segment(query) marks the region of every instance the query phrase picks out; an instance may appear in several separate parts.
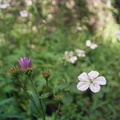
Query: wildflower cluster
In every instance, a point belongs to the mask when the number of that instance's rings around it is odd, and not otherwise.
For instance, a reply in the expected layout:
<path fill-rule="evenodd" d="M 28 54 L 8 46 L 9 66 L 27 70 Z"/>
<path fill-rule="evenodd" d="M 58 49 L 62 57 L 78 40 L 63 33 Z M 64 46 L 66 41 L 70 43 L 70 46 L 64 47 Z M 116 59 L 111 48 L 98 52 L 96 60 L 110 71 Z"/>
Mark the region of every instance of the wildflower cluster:
<path fill-rule="evenodd" d="M 28 11 L 27 10 L 24 10 L 19 12 L 21 17 L 28 17 Z M 7 8 L 10 7 L 10 4 L 2 4 L 0 6 L 1 9 L 5 9 Z M 29 1 L 27 0 L 26 3 L 30 3 L 30 0 Z M 32 1 L 31 1 L 32 2 Z M 32 3 L 31 3 L 32 4 Z"/>
<path fill-rule="evenodd" d="M 85 57 L 85 52 L 84 51 L 79 49 L 75 49 L 75 53 L 76 53 L 78 57 Z"/>
<path fill-rule="evenodd" d="M 30 100 L 30 104 L 32 104 L 31 109 L 32 110 L 34 109 L 35 111 L 31 111 L 35 117 L 39 118 L 38 115 L 39 114 L 40 118 L 41 116 L 43 120 L 46 120 L 45 111 L 42 102 L 43 98 L 46 99 L 48 98 L 50 94 L 49 95 L 50 91 L 51 91 L 51 95 L 55 97 L 53 97 L 53 102 L 56 104 L 58 104 L 58 111 L 62 102 L 64 98 L 63 96 L 54 94 L 52 90 L 49 91 L 48 80 L 51 74 L 49 70 L 44 70 L 42 73 L 42 74 L 46 81 L 46 92 L 43 92 L 43 95 L 42 93 L 40 97 L 39 94 L 37 90 L 36 86 L 33 81 L 32 78 L 32 73 L 30 76 L 29 74 L 32 69 L 32 60 L 30 58 L 26 57 L 18 59 L 19 67 L 16 67 L 9 70 L 9 73 L 13 74 L 15 76 L 19 83 L 22 88 L 26 94 L 29 98 Z M 102 76 L 98 77 L 99 73 L 96 71 L 92 71 L 88 73 L 88 74 L 84 72 L 78 76 L 78 78 L 80 81 L 77 85 L 78 90 L 83 91 L 87 90 L 89 87 L 92 92 L 96 93 L 100 91 L 100 85 L 104 85 L 106 84 L 106 80 L 105 77 Z M 66 60 L 72 63 L 74 63 L 77 59 L 77 57 L 85 57 L 85 54 L 83 50 L 76 49 L 75 52 L 77 56 L 74 56 L 74 52 L 72 51 L 68 52 L 68 51 L 65 52 L 66 58 Z M 25 85 L 24 87 L 18 75 L 21 71 L 26 72 L 31 83 L 34 91 L 35 93 L 29 90 L 26 90 Z M 36 115 L 37 112 L 37 117 Z"/>
<path fill-rule="evenodd" d="M 85 57 L 86 55 L 85 56 L 85 51 L 84 50 L 76 49 L 73 51 L 65 51 L 64 55 L 65 53 L 65 59 L 66 61 L 71 63 L 74 64 L 78 59 L 78 57 Z M 93 43 L 89 40 L 86 41 L 86 46 L 90 47 L 91 49 L 95 49 L 99 46 L 98 45 Z"/>
<path fill-rule="evenodd" d="M 93 43 L 89 40 L 86 41 L 86 46 L 90 47 L 91 49 L 95 49 L 99 46 L 98 45 Z"/>
<path fill-rule="evenodd" d="M 76 58 L 78 57 L 74 56 L 74 52 L 73 51 L 67 52 L 69 51 L 65 51 L 65 60 L 68 62 L 73 63 L 71 64 L 76 63 L 74 62 L 78 59 Z"/>
<path fill-rule="evenodd" d="M 84 51 L 79 49 L 75 49 L 75 53 L 74 51 L 65 51 L 65 59 L 68 63 L 69 62 L 73 64 L 77 61 L 78 57 L 85 57 L 85 52 Z"/>

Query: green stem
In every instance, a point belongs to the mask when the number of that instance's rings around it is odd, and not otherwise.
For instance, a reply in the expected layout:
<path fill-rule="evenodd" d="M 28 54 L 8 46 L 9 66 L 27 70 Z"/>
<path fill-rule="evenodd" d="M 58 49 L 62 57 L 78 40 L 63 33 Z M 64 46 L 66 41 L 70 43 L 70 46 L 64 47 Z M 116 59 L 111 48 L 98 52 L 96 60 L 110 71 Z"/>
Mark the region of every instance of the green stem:
<path fill-rule="evenodd" d="M 58 119 L 57 118 L 58 113 L 60 109 L 60 104 L 59 102 L 58 109 L 55 113 L 55 117 L 54 120 Z"/>
<path fill-rule="evenodd" d="M 23 86 L 21 82 L 17 76 L 17 79 L 20 85 L 26 94 L 29 98 L 30 100 L 31 98 L 31 100 L 34 104 L 38 110 L 41 115 L 42 115 L 42 114 L 35 102 L 30 96 L 27 92 L 25 88 Z"/>
<path fill-rule="evenodd" d="M 18 77 L 17 79 L 20 85 L 28 97 L 30 98 L 30 97 L 26 90 L 22 85 L 21 81 L 20 81 Z"/>
<path fill-rule="evenodd" d="M 39 95 L 36 87 L 31 77 L 30 76 L 30 80 L 33 86 L 35 92 L 39 100 L 41 107 L 43 115 L 43 120 L 45 120 L 45 113 L 43 107 L 41 98 L 39 98 Z"/>
<path fill-rule="evenodd" d="M 48 78 L 46 81 L 47 90 L 49 86 L 48 85 Z"/>

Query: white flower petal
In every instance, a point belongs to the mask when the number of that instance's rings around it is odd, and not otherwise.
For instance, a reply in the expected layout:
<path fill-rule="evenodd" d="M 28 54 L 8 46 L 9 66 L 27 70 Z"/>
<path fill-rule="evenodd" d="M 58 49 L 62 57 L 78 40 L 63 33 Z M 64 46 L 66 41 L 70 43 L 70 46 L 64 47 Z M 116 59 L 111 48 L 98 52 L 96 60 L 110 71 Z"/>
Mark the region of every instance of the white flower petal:
<path fill-rule="evenodd" d="M 73 56 L 69 59 L 71 63 L 75 63 L 75 62 L 77 59 L 77 57 L 75 56 Z"/>
<path fill-rule="evenodd" d="M 98 84 L 90 84 L 90 88 L 92 92 L 96 93 L 100 91 L 100 85 Z"/>
<path fill-rule="evenodd" d="M 77 57 L 75 56 L 73 56 L 74 60 L 77 60 Z"/>
<path fill-rule="evenodd" d="M 101 76 L 99 77 L 97 77 L 94 81 L 94 83 L 96 83 L 100 85 L 105 85 L 106 84 L 106 80 L 105 77 Z"/>
<path fill-rule="evenodd" d="M 86 41 L 86 46 L 91 46 L 91 41 L 89 40 Z"/>
<path fill-rule="evenodd" d="M 78 79 L 81 81 L 89 81 L 89 79 L 87 73 L 84 72 L 78 76 Z"/>
<path fill-rule="evenodd" d="M 96 71 L 92 71 L 88 73 L 89 78 L 93 80 L 94 79 L 97 77 L 98 77 L 99 73 Z"/>
<path fill-rule="evenodd" d="M 87 90 L 89 86 L 89 83 L 87 82 L 79 82 L 77 85 L 78 90 L 83 91 Z"/>
<path fill-rule="evenodd" d="M 28 11 L 24 10 L 22 11 L 20 11 L 21 18 L 22 17 L 28 17 Z"/>
<path fill-rule="evenodd" d="M 97 48 L 97 44 L 91 44 L 90 48 L 93 49 Z"/>

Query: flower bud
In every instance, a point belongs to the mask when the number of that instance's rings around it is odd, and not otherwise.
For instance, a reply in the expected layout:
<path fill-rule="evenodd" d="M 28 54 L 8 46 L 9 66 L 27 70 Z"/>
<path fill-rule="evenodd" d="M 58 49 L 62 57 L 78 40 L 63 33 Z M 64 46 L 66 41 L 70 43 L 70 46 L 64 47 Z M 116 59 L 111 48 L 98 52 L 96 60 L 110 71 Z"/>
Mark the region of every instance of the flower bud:
<path fill-rule="evenodd" d="M 49 70 L 45 70 L 41 72 L 43 73 L 42 74 L 45 80 L 48 80 L 51 74 Z"/>
<path fill-rule="evenodd" d="M 21 73 L 21 69 L 17 67 L 13 67 L 15 68 L 12 68 L 8 70 L 8 74 L 10 74 L 14 77 L 16 77 Z"/>
<path fill-rule="evenodd" d="M 65 88 L 64 90 L 65 92 L 69 92 L 71 90 L 69 88 Z"/>
<path fill-rule="evenodd" d="M 61 103 L 64 98 L 63 96 L 59 95 L 55 95 L 54 98 L 53 98 L 56 103 Z"/>

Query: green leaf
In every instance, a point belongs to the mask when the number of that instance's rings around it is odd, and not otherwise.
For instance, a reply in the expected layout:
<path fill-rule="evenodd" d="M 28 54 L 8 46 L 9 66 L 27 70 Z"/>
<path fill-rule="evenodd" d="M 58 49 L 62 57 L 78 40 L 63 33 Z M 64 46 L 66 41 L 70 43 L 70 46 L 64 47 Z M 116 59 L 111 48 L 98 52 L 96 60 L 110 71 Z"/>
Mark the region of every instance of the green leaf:
<path fill-rule="evenodd" d="M 39 100 L 39 99 L 36 94 L 30 91 L 28 91 L 29 94 L 31 98 L 30 101 L 30 108 L 31 112 L 35 117 L 40 118 L 42 117 L 42 113 L 40 109 L 41 107 Z"/>
<path fill-rule="evenodd" d="M 0 103 L 0 106 L 11 102 L 13 99 L 14 98 L 9 98 L 4 100 L 3 99 Z"/>
<path fill-rule="evenodd" d="M 3 120 L 3 119 L 16 118 L 21 119 L 25 118 L 25 116 L 20 114 L 0 114 L 0 119 L 2 119 Z"/>
<path fill-rule="evenodd" d="M 47 93 L 43 93 L 40 97 L 42 99 L 48 98 L 50 94 L 48 91 Z"/>

